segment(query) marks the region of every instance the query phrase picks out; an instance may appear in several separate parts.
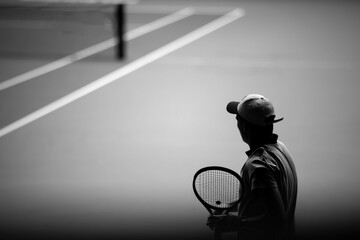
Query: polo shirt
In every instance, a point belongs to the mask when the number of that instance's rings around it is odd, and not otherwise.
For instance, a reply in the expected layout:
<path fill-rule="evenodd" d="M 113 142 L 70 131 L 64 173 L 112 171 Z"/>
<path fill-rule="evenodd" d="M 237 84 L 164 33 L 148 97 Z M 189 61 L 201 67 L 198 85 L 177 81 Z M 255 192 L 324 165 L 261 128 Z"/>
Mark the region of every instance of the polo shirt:
<path fill-rule="evenodd" d="M 243 218 L 249 218 L 261 215 L 266 214 L 265 210 L 260 203 L 255 197 L 252 192 L 254 189 L 267 188 L 278 188 L 281 195 L 286 214 L 286 227 L 285 231 L 286 236 L 290 235 L 294 235 L 295 213 L 297 194 L 298 187 L 297 184 L 297 178 L 295 166 L 292 157 L 284 144 L 277 140 L 277 135 L 273 134 L 273 139 L 270 143 L 249 151 L 247 152 L 248 158 L 241 170 L 240 174 L 244 180 L 243 199 L 239 206 L 239 216 Z"/>

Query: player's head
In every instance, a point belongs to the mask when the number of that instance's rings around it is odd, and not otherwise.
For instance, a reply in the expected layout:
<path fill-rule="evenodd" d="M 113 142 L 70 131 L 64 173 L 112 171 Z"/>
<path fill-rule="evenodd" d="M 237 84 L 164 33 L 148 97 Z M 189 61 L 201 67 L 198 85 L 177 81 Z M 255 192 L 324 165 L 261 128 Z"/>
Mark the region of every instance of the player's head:
<path fill-rule="evenodd" d="M 270 100 L 261 95 L 257 94 L 251 94 L 246 96 L 239 102 L 233 101 L 227 104 L 227 111 L 232 114 L 236 114 L 236 118 L 238 122 L 238 127 L 243 138 L 245 142 L 249 143 L 249 138 L 261 139 L 270 137 L 273 131 L 273 124 L 282 120 L 284 118 L 275 119 L 275 112 L 274 107 Z"/>

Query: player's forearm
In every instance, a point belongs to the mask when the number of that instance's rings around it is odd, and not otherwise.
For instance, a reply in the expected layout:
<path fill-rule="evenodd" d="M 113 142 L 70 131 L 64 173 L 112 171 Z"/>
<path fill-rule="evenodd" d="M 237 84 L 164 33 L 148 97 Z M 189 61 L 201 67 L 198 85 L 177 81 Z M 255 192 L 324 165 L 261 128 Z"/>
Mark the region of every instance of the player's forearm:
<path fill-rule="evenodd" d="M 267 227 L 276 228 L 280 228 L 283 226 L 283 222 L 281 217 L 265 215 L 260 215 L 258 216 L 251 217 L 247 218 L 243 218 L 239 217 L 236 221 L 238 222 L 236 224 L 242 228 L 269 228 Z"/>
<path fill-rule="evenodd" d="M 262 227 L 264 225 L 265 219 L 266 219 L 264 215 L 258 215 L 260 216 L 251 217 L 247 218 L 239 217 L 236 224 L 242 228 L 251 228 Z"/>

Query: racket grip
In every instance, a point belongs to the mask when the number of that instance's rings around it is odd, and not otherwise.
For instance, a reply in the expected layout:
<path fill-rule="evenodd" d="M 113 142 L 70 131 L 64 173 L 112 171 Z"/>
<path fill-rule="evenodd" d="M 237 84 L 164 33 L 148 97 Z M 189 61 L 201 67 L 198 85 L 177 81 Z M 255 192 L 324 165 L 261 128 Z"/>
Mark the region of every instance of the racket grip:
<path fill-rule="evenodd" d="M 215 228 L 214 233 L 214 239 L 217 240 L 221 240 L 222 236 L 222 235 L 221 231 Z"/>

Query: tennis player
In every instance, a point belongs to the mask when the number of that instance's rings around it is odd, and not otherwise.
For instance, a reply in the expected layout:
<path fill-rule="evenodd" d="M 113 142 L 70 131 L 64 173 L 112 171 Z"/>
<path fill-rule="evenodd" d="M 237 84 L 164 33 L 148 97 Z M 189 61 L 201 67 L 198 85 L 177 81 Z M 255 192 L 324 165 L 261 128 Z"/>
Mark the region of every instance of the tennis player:
<path fill-rule="evenodd" d="M 223 232 L 230 231 L 238 231 L 239 237 L 244 240 L 253 239 L 279 240 L 280 239 L 294 239 L 295 235 L 295 211 L 297 196 L 297 176 L 294 164 L 291 156 L 286 146 L 278 140 L 278 136 L 273 133 L 273 124 L 284 119 L 275 119 L 275 113 L 273 104 L 264 96 L 256 94 L 250 94 L 244 98 L 239 102 L 230 102 L 227 106 L 227 111 L 232 114 L 236 114 L 237 126 L 244 142 L 249 145 L 250 150 L 246 152 L 248 158 L 242 168 L 240 174 L 244 181 L 244 196 L 238 208 L 238 214 L 220 218 L 213 217 L 209 217 L 207 223 L 212 229 L 216 228 Z"/>

